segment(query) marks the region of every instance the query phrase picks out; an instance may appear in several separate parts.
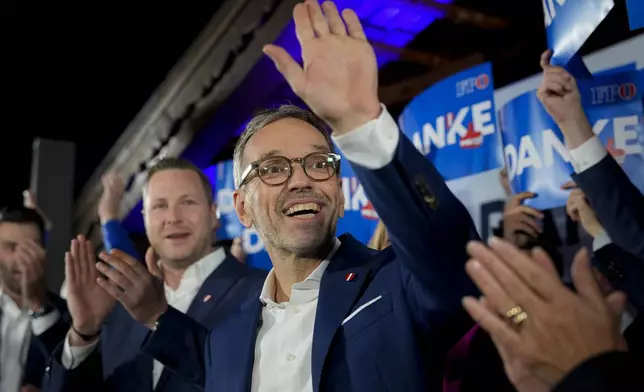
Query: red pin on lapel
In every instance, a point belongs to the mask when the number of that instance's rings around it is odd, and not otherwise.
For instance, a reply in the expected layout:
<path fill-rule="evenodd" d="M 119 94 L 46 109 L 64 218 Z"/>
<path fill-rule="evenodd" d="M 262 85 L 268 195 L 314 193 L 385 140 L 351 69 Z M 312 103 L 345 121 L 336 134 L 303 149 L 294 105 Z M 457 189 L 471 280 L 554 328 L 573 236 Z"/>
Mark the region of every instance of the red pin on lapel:
<path fill-rule="evenodd" d="M 209 301 L 212 297 L 209 293 L 208 295 L 207 295 L 203 298 L 203 302 L 205 303 Z"/>
<path fill-rule="evenodd" d="M 356 276 L 356 274 L 352 272 L 349 272 L 345 277 L 345 281 L 349 282 L 355 280 Z"/>

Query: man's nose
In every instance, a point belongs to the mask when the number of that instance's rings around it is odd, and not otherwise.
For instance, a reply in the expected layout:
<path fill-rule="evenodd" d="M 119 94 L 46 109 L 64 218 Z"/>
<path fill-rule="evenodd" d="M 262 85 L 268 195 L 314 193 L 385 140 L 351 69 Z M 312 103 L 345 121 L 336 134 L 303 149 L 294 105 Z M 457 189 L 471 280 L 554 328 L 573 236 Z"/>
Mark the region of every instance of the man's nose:
<path fill-rule="evenodd" d="M 288 191 L 295 191 L 303 189 L 310 189 L 312 186 L 312 181 L 306 174 L 304 170 L 302 165 L 294 162 L 292 165 L 292 172 L 288 182 Z"/>

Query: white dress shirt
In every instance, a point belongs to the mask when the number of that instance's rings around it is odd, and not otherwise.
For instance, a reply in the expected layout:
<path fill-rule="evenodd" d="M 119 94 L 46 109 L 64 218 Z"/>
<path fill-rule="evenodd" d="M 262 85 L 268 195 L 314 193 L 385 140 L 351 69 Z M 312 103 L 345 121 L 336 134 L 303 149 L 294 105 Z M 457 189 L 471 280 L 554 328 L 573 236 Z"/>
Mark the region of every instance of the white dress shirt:
<path fill-rule="evenodd" d="M 0 391 L 18 391 L 22 378 L 23 366 L 26 360 L 29 345 L 32 334 L 37 336 L 42 334 L 54 325 L 60 317 L 60 312 L 56 309 L 48 314 L 37 318 L 33 318 L 21 310 L 12 298 L 7 295 L 0 289 L 0 306 L 1 310 L 0 333 Z"/>
<path fill-rule="evenodd" d="M 182 277 L 178 288 L 174 290 L 165 284 L 165 293 L 168 304 L 183 313 L 186 313 L 189 308 L 191 303 L 205 281 L 216 269 L 224 260 L 226 256 L 223 248 L 220 248 L 196 262 L 187 268 Z M 78 347 L 72 347 L 69 342 L 69 333 L 63 347 L 62 362 L 63 366 L 68 369 L 73 369 L 80 365 L 95 349 L 98 343 L 98 340 L 86 346 Z M 155 360 L 153 364 L 153 389 L 157 385 L 163 370 L 163 365 Z"/>
<path fill-rule="evenodd" d="M 268 274 L 259 299 L 266 305 L 262 310 L 262 325 L 258 332 L 255 347 L 255 354 L 251 392 L 313 392 L 311 366 L 313 334 L 321 279 L 332 257 L 340 246 L 340 241 L 336 239 L 333 249 L 325 259 L 304 281 L 293 285 L 289 303 L 274 303 L 275 287 L 275 275 L 273 270 Z M 336 145 L 349 161 L 369 169 L 374 170 L 384 167 L 392 161 L 399 142 L 400 132 L 396 123 L 383 105 L 382 111 L 379 117 L 346 134 L 332 137 Z"/>

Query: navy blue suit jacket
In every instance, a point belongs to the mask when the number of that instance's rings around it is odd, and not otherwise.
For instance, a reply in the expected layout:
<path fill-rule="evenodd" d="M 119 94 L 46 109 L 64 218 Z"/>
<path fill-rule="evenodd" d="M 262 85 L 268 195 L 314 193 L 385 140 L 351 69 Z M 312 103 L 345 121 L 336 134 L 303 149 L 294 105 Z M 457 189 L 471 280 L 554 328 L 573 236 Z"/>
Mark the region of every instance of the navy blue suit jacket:
<path fill-rule="evenodd" d="M 140 350 L 150 330 L 133 319 L 119 303 L 104 325 L 101 335 L 100 346 L 90 357 L 74 370 L 67 370 L 61 364 L 62 344 L 53 353 L 49 370 L 44 377 L 43 385 L 45 391 L 70 392 L 80 391 L 103 392 L 139 392 L 152 391 L 152 377 L 153 359 Z M 264 283 L 266 272 L 248 267 L 229 256 L 206 280 L 192 302 L 187 314 L 191 320 L 212 328 L 219 320 L 227 318 L 233 309 L 237 309 L 249 296 L 259 291 Z M 192 392 L 200 389 L 165 369 L 154 391 L 180 391 Z M 170 340 L 181 338 L 174 335 Z"/>
<path fill-rule="evenodd" d="M 615 160 L 608 154 L 600 162 L 579 174 L 573 174 L 573 178 L 577 184 L 584 192 L 605 230 L 617 246 L 644 261 L 644 195 L 635 187 Z"/>
<path fill-rule="evenodd" d="M 402 133 L 393 161 L 382 169 L 371 171 L 357 165 L 352 166 L 388 230 L 392 246 L 380 252 L 370 250 L 348 235 L 339 237 L 342 244 L 330 262 L 321 281 L 313 338 L 311 371 L 314 391 L 417 391 L 440 390 L 445 352 L 473 325 L 461 307 L 462 296 L 478 293 L 464 271 L 467 241 L 479 238 L 469 214 L 447 187 L 441 175 L 415 148 Z M 257 332 L 262 323 L 259 290 L 235 314 L 208 331 L 197 323 L 176 312 L 166 313 L 149 341 L 157 348 L 145 350 L 189 379 L 199 383 L 205 375 L 205 387 L 208 392 L 246 392 L 250 390 Z M 344 324 L 345 319 L 363 305 L 375 299 Z M 192 353 L 203 351 L 205 341 L 205 359 L 197 359 Z M 355 273 L 355 279 L 347 281 L 348 273 Z"/>
<path fill-rule="evenodd" d="M 27 359 L 24 372 L 23 381 L 23 385 L 32 385 L 39 388 L 41 387 L 42 378 L 45 372 L 48 360 L 52 353 L 59 343 L 66 335 L 70 325 L 70 320 L 65 301 L 57 295 L 53 293 L 49 293 L 49 299 L 53 306 L 59 311 L 61 316 L 57 322 L 42 334 L 38 336 L 33 335 L 30 342 Z"/>

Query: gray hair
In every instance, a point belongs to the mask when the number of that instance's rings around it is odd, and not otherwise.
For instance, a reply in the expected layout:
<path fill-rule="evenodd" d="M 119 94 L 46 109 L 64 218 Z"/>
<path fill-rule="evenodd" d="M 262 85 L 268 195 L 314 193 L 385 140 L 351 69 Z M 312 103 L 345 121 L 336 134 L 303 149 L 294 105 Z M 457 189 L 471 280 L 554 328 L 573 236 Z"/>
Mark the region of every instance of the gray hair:
<path fill-rule="evenodd" d="M 243 171 L 242 162 L 245 148 L 249 140 L 259 131 L 266 126 L 281 119 L 292 118 L 300 120 L 310 124 L 321 132 L 324 136 L 331 150 L 334 150 L 330 135 L 330 130 L 324 121 L 311 112 L 294 105 L 288 104 L 276 108 L 264 110 L 258 113 L 249 121 L 236 144 L 233 155 L 233 169 L 235 188 L 239 188 Z"/>

